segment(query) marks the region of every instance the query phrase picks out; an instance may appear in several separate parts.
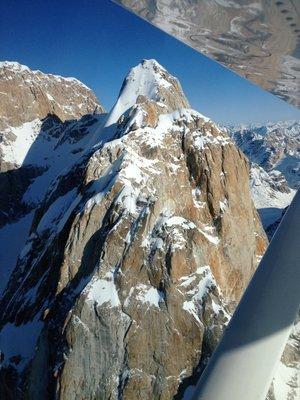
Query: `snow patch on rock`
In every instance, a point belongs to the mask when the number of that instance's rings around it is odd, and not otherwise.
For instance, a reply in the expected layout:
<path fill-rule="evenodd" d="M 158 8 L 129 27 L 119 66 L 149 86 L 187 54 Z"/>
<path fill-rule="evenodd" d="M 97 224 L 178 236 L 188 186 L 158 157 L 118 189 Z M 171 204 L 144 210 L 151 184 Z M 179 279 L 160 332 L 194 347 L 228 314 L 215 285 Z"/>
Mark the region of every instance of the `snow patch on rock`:
<path fill-rule="evenodd" d="M 83 291 L 87 294 L 86 301 L 96 305 L 100 307 L 100 306 L 104 305 L 108 307 L 118 307 L 120 304 L 118 293 L 114 281 L 114 273 L 109 272 L 101 279 L 96 279 Z"/>

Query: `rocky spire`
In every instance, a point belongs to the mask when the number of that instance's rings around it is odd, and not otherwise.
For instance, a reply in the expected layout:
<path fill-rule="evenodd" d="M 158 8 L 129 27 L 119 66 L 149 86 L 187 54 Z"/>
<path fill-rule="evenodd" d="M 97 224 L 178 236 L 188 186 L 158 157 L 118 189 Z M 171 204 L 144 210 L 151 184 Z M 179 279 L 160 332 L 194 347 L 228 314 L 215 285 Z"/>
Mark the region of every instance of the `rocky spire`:
<path fill-rule="evenodd" d="M 174 77 L 155 60 L 151 59 L 152 60 L 144 60 L 138 65 L 130 70 L 130 72 L 124 81 L 121 89 L 117 103 L 120 103 L 124 108 L 129 107 L 136 103 L 137 98 L 141 96 L 159 103 L 163 103 L 166 107 L 168 111 L 174 111 L 183 108 L 190 108 L 189 104 L 183 92 L 180 84 L 177 78 Z"/>
<path fill-rule="evenodd" d="M 77 398 L 126 400 L 182 398 L 187 387 L 196 380 L 229 320 L 230 315 L 254 271 L 267 243 L 264 232 L 250 196 L 248 162 L 227 135 L 206 117 L 189 108 L 178 82 L 154 60 L 148 60 L 133 68 L 125 80 L 116 104 L 99 125 L 91 127 L 92 140 L 81 142 L 85 147 L 81 157 L 75 159 L 47 186 L 48 190 L 35 213 L 26 244 L 19 256 L 0 304 L 2 355 L 1 384 L 2 396 L 72 400 Z M 77 131 L 78 126 L 73 125 L 67 136 Z"/>

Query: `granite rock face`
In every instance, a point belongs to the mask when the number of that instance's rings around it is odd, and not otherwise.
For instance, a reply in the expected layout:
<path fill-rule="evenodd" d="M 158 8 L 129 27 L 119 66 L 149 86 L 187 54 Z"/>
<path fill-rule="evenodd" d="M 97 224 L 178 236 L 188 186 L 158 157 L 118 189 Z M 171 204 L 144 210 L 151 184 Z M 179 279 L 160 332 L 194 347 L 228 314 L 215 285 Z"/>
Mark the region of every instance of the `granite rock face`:
<path fill-rule="evenodd" d="M 81 141 L 76 141 L 75 158 L 71 158 L 64 170 L 48 181 L 47 190 L 37 204 L 25 245 L 20 253 L 0 302 L 1 378 L 1 397 L 17 399 L 125 399 L 180 399 L 190 391 L 216 345 L 242 292 L 249 281 L 267 245 L 267 240 L 251 198 L 249 187 L 249 167 L 246 158 L 225 133 L 206 117 L 190 109 L 178 81 L 154 60 L 146 60 L 131 70 L 122 87 L 118 100 L 109 114 L 96 117 Z M 59 141 L 73 144 L 72 135 L 81 128 L 82 119 L 65 130 Z"/>
<path fill-rule="evenodd" d="M 0 127 L 2 130 L 5 125 L 15 127 L 38 118 L 43 119 L 49 114 L 54 114 L 63 121 L 73 119 L 77 119 L 86 114 L 104 111 L 91 89 L 86 86 L 75 78 L 66 78 L 56 75 L 50 74 L 46 74 L 40 71 L 34 71 L 25 66 L 15 62 L 9 62 L 0 62 L 0 113 L 1 123 Z"/>

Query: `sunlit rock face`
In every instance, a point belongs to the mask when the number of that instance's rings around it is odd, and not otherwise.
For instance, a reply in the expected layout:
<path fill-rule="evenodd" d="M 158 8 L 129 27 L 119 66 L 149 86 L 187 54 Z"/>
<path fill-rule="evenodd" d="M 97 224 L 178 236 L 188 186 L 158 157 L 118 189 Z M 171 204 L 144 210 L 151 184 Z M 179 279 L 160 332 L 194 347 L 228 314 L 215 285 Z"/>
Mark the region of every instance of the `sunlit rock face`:
<path fill-rule="evenodd" d="M 56 138 L 55 127 L 59 124 L 58 141 L 51 149 L 51 162 L 46 173 L 34 178 L 25 199 L 34 198 L 35 212 L 19 218 L 14 226 L 16 233 L 21 223 L 28 224 L 23 234 L 25 243 L 20 248 L 0 304 L 1 326 L 1 394 L 3 398 L 58 399 L 169 399 L 187 396 L 215 347 L 232 312 L 266 247 L 267 240 L 250 195 L 248 161 L 228 136 L 206 117 L 190 109 L 178 81 L 154 60 L 145 60 L 130 72 L 124 82 L 117 102 L 109 114 L 84 117 L 70 125 L 63 125 L 52 116 L 42 122 L 50 127 L 51 137 Z M 65 161 L 65 170 L 55 169 L 62 157 Z M 36 138 L 37 147 L 45 135 L 41 129 Z"/>
<path fill-rule="evenodd" d="M 48 114 L 54 114 L 63 121 L 82 117 L 83 115 L 95 112 L 103 112 L 103 108 L 99 104 L 93 92 L 86 86 L 75 78 L 66 78 L 56 75 L 50 74 L 46 74 L 40 71 L 34 71 L 27 67 L 16 62 L 6 62 L 0 62 L 0 128 L 3 129 L 6 125 L 10 127 L 18 127 L 24 123 L 33 121 L 37 118 L 41 119 L 45 118 Z"/>

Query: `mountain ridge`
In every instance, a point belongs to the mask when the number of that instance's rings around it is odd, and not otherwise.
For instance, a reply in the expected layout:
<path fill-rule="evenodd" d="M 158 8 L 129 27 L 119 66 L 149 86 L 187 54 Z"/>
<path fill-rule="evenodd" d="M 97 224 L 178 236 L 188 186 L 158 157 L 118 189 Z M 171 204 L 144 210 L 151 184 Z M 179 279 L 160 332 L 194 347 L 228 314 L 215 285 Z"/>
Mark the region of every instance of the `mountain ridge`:
<path fill-rule="evenodd" d="M 41 119 L 46 117 L 49 114 L 54 114 L 63 121 L 78 118 L 86 114 L 97 112 L 104 112 L 103 108 L 99 103 L 92 90 L 75 78 L 64 78 L 58 75 L 48 74 L 38 71 L 33 71 L 29 68 L 18 63 L 5 61 L 0 63 L 0 107 L 1 129 L 20 126 L 24 123 L 30 122 L 37 118 Z"/>
<path fill-rule="evenodd" d="M 57 164 L 60 146 L 65 146 L 72 155 L 68 166 L 45 179 L 42 174 L 30 183 L 44 189 L 29 223 L 27 237 L 0 302 L 2 367 L 0 375 L 2 396 L 12 396 L 17 400 L 27 396 L 32 399 L 46 398 L 75 399 L 79 397 L 133 400 L 142 396 L 146 399 L 186 398 L 216 345 L 236 304 L 263 254 L 267 241 L 249 192 L 249 168 L 247 159 L 228 136 L 206 117 L 191 109 L 177 80 L 154 60 L 146 60 L 133 69 L 125 80 L 116 103 L 109 114 L 82 116 L 79 121 L 61 123 L 49 115 L 45 121 L 47 135 L 54 136 L 53 165 Z M 32 159 L 39 160 L 33 152 Z"/>
<path fill-rule="evenodd" d="M 290 121 L 270 122 L 266 124 L 254 124 L 238 126 L 230 126 L 225 128 L 230 136 L 249 159 L 251 164 L 250 177 L 252 196 L 256 207 L 259 211 L 265 229 L 271 238 L 279 222 L 285 208 L 289 205 L 293 198 L 296 191 L 300 185 L 299 167 L 300 163 L 300 122 L 295 120 Z"/>
<path fill-rule="evenodd" d="M 25 65 L 20 63 L 16 61 L 11 61 L 5 60 L 7 61 L 0 61 L 0 68 L 6 68 L 10 70 L 18 73 L 26 71 L 35 74 L 35 73 L 48 75 L 54 77 L 55 79 L 69 81 L 73 81 L 79 84 L 89 90 L 91 90 L 91 89 L 78 79 L 74 77 L 66 77 L 56 74 L 49 73 L 45 73 L 40 70 L 34 70 Z"/>

